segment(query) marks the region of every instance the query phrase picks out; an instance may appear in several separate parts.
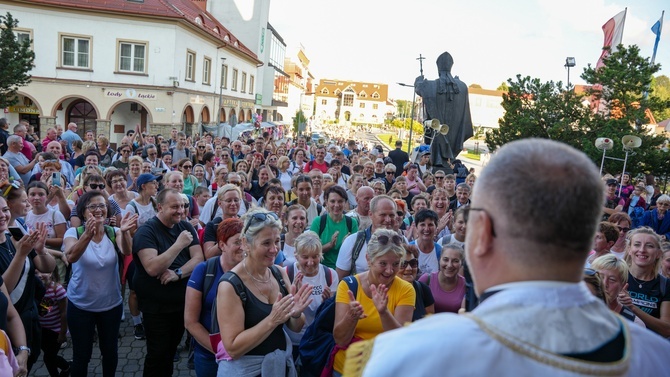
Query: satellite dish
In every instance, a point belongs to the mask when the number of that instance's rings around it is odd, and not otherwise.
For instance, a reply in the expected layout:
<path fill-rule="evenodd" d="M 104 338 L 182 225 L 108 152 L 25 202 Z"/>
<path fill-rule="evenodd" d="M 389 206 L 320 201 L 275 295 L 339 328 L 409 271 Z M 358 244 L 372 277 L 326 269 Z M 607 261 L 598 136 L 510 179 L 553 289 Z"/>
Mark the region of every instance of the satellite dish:
<path fill-rule="evenodd" d="M 613 145 L 613 140 L 609 138 L 598 138 L 595 142 L 595 146 L 600 150 L 609 150 L 613 148 L 614 144 Z"/>
<path fill-rule="evenodd" d="M 631 149 L 638 148 L 641 146 L 642 142 L 641 138 L 638 137 L 633 135 L 627 135 L 622 138 L 622 142 L 624 149 Z"/>

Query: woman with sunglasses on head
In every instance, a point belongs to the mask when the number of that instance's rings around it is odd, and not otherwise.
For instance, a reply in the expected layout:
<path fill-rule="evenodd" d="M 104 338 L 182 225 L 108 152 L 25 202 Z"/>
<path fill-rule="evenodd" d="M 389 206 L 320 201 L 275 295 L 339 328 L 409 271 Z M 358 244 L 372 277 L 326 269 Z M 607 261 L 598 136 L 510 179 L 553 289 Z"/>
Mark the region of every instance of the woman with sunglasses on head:
<path fill-rule="evenodd" d="M 243 250 L 245 254 L 244 260 L 222 277 L 218 286 L 216 305 L 222 343 L 231 360 L 223 359 L 219 360 L 218 376 L 261 375 L 263 365 L 270 364 L 281 365 L 281 369 L 273 371 L 275 376 L 296 376 L 292 355 L 289 351 L 289 340 L 283 329 L 284 324 L 295 333 L 301 331 L 305 322 L 303 311 L 311 302 L 312 285 L 304 284 L 298 289 L 291 284 L 285 271 L 273 264 L 277 254 L 282 224 L 277 215 L 259 208 L 245 214 L 243 230 L 241 234 Z"/>
<path fill-rule="evenodd" d="M 393 231 L 386 229 L 377 229 L 371 236 L 367 246 L 366 255 L 369 270 L 340 282 L 337 289 L 335 315 L 333 334 L 336 344 L 340 348 L 334 356 L 333 375 L 337 377 L 342 376 L 345 357 L 345 350 L 352 342 L 371 339 L 383 332 L 399 328 L 404 324 L 411 321 L 414 309 L 416 294 L 412 285 L 397 276 L 400 265 L 405 255 L 402 237 Z M 357 286 L 356 292 L 352 292 L 351 286 Z"/>
<path fill-rule="evenodd" d="M 68 286 L 68 299 L 67 318 L 72 340 L 73 351 L 72 376 L 86 376 L 92 353 L 94 332 L 97 328 L 99 346 L 102 357 L 103 376 L 115 376 L 118 360 L 118 337 L 121 320 L 123 300 L 120 289 L 119 262 L 120 254 L 129 255 L 132 249 L 130 232 L 137 228 L 137 215 L 126 214 L 121 221 L 119 228 L 105 226 L 105 221 L 109 207 L 106 199 L 100 191 L 94 190 L 84 194 L 77 205 L 77 216 L 85 221 L 83 226 L 69 228 L 65 235 L 64 242 L 65 253 L 72 266 L 72 277 Z M 115 245 L 109 236 L 114 233 Z"/>
<path fill-rule="evenodd" d="M 462 246 L 453 243 L 445 246 L 442 250 L 439 262 L 439 270 L 429 274 L 425 274 L 418 280 L 429 286 L 435 301 L 435 312 L 438 313 L 446 312 L 457 313 L 460 309 L 465 307 L 465 301 L 466 285 L 465 278 L 459 274 L 464 261 L 464 251 Z"/>
<path fill-rule="evenodd" d="M 629 268 L 628 280 L 618 297 L 620 303 L 629 309 L 644 322 L 647 328 L 665 338 L 670 338 L 670 280 L 659 275 L 662 259 L 662 253 L 661 248 L 662 238 L 649 227 L 641 227 L 629 232 L 625 260 Z M 634 303 L 631 297 L 635 297 Z"/>
<path fill-rule="evenodd" d="M 414 286 L 413 287 L 416 293 L 416 299 L 413 312 L 412 321 L 418 320 L 424 317 L 428 314 L 435 314 L 435 302 L 430 288 L 424 283 L 417 280 L 418 269 L 419 261 L 418 263 L 419 251 L 415 245 L 402 244 L 406 252 L 405 256 L 401 261 L 400 267 L 396 275 Z"/>

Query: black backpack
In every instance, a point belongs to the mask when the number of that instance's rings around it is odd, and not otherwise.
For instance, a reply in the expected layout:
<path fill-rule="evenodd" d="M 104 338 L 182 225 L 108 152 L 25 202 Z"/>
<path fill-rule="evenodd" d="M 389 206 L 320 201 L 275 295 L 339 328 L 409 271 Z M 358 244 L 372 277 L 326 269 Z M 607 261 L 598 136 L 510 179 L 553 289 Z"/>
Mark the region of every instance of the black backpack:
<path fill-rule="evenodd" d="M 335 303 L 336 292 L 331 297 L 327 299 L 320 305 L 315 314 L 315 319 L 307 328 L 300 342 L 299 349 L 299 361 L 301 376 L 306 377 L 318 377 L 328 362 L 335 343 L 333 335 L 333 331 L 335 318 Z M 358 288 L 358 282 L 356 278 L 352 276 L 347 276 L 343 280 L 348 286 L 349 290 L 356 296 Z"/>
<path fill-rule="evenodd" d="M 325 229 L 327 221 L 327 214 L 326 214 L 319 216 L 319 222 L 320 220 L 318 235 L 321 236 L 321 235 Z M 351 233 L 353 228 L 353 222 L 350 216 L 348 216 L 344 215 L 348 232 Z"/>

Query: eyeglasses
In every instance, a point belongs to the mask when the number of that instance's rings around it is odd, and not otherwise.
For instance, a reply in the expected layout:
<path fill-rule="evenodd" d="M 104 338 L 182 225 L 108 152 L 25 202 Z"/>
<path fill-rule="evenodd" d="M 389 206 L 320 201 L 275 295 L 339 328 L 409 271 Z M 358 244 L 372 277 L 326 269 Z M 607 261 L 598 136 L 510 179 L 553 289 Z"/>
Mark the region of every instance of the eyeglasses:
<path fill-rule="evenodd" d="M 182 168 L 185 169 L 191 169 L 194 167 L 191 165 L 183 165 Z"/>
<path fill-rule="evenodd" d="M 148 153 L 149 156 L 156 156 L 157 154 L 157 152 L 152 152 L 154 153 Z"/>
<path fill-rule="evenodd" d="M 491 222 L 492 234 L 495 238 L 496 237 L 496 233 L 494 227 L 493 220 L 489 213 L 486 210 L 482 208 L 477 208 L 471 207 L 467 204 L 463 209 L 463 219 L 467 225 L 467 223 L 469 218 L 469 212 L 472 211 L 481 211 L 487 214 Z"/>
<path fill-rule="evenodd" d="M 417 268 L 418 266 L 418 259 L 414 258 L 408 261 L 406 260 L 401 261 L 401 266 L 400 264 L 401 269 L 405 269 L 408 265 L 412 268 Z"/>
<path fill-rule="evenodd" d="M 397 216 L 402 217 L 406 216 L 404 215 L 406 214 L 402 211 L 398 211 L 397 214 Z"/>
<path fill-rule="evenodd" d="M 204 149 L 207 147 L 203 146 L 198 146 L 198 149 Z"/>
<path fill-rule="evenodd" d="M 125 150 L 121 150 L 121 153 L 129 153 L 132 151 L 128 150 L 124 149 Z"/>
<path fill-rule="evenodd" d="M 394 174 L 395 174 L 395 172 L 391 171 L 387 171 L 385 172 L 387 175 Z"/>
<path fill-rule="evenodd" d="M 90 188 L 96 190 L 98 189 L 102 190 L 106 188 L 105 184 L 89 184 L 89 186 Z"/>
<path fill-rule="evenodd" d="M 377 237 L 377 241 L 382 245 L 386 246 L 389 242 L 389 240 L 395 244 L 395 245 L 400 246 L 402 242 L 402 238 L 398 235 L 394 235 L 390 237 L 386 235 L 381 235 Z"/>
<path fill-rule="evenodd" d="M 253 222 L 264 222 L 269 217 L 275 220 L 275 221 L 279 220 L 278 215 L 273 212 L 263 212 L 261 213 L 257 213 L 255 214 L 248 220 L 246 225 L 242 233 L 243 234 L 245 234 L 248 229 Z"/>
<path fill-rule="evenodd" d="M 92 205 L 87 205 L 86 208 L 87 209 L 92 212 L 93 211 L 98 210 L 102 210 L 108 207 L 107 206 L 106 204 L 94 204 Z"/>
<path fill-rule="evenodd" d="M 444 176 L 435 176 L 434 178 L 437 180 L 441 180 L 445 178 Z"/>
<path fill-rule="evenodd" d="M 620 232 L 624 232 L 625 233 L 631 230 L 629 229 L 631 228 L 626 227 L 622 227 L 618 226 L 617 227 Z"/>
<path fill-rule="evenodd" d="M 662 206 L 667 207 L 665 206 L 670 206 L 670 203 L 664 202 L 657 202 L 657 207 Z"/>
<path fill-rule="evenodd" d="M 184 209 L 188 209 L 189 208 L 189 204 L 190 203 L 186 202 L 184 204 Z"/>
<path fill-rule="evenodd" d="M 272 158 L 268 160 L 271 162 L 275 162 L 278 160 L 274 158 Z"/>

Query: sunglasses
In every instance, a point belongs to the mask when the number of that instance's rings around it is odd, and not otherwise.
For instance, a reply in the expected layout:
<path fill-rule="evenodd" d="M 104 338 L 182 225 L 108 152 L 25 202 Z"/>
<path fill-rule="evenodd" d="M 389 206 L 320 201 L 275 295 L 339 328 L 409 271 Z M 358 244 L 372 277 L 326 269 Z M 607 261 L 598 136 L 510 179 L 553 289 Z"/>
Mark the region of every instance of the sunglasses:
<path fill-rule="evenodd" d="M 242 234 L 245 234 L 247 230 L 248 230 L 252 223 L 265 222 L 267 219 L 269 217 L 275 220 L 275 221 L 279 220 L 278 215 L 273 212 L 264 212 L 262 213 L 257 213 L 252 216 L 248 221 L 244 229 L 243 230 Z"/>
<path fill-rule="evenodd" d="M 418 266 L 418 259 L 414 258 L 408 261 L 406 260 L 401 261 L 401 266 L 400 264 L 401 269 L 405 269 L 408 265 L 412 268 L 417 268 Z"/>
<path fill-rule="evenodd" d="M 618 226 L 617 227 L 619 231 L 623 231 L 625 233 L 631 230 L 629 229 L 631 228 L 626 227 L 622 227 Z"/>
<path fill-rule="evenodd" d="M 441 180 L 445 178 L 444 176 L 435 176 L 434 178 L 437 180 Z"/>
<path fill-rule="evenodd" d="M 207 147 L 203 146 L 198 146 L 198 149 L 204 149 Z"/>
<path fill-rule="evenodd" d="M 395 172 L 389 171 L 385 172 L 385 173 L 390 175 L 391 174 L 395 174 Z"/>
<path fill-rule="evenodd" d="M 381 235 L 377 237 L 378 242 L 382 245 L 387 245 L 390 241 L 394 243 L 395 245 L 400 246 L 402 243 L 402 238 L 398 235 L 394 235 L 390 237 L 386 235 Z"/>
<path fill-rule="evenodd" d="M 191 165 L 183 165 L 182 168 L 188 169 L 192 169 L 193 166 Z"/>
<path fill-rule="evenodd" d="M 597 271 L 591 268 L 585 268 L 584 270 L 584 274 L 588 276 L 593 276 L 597 275 Z"/>
<path fill-rule="evenodd" d="M 98 189 L 102 190 L 106 188 L 105 184 L 89 184 L 89 186 L 90 188 L 96 190 Z"/>

